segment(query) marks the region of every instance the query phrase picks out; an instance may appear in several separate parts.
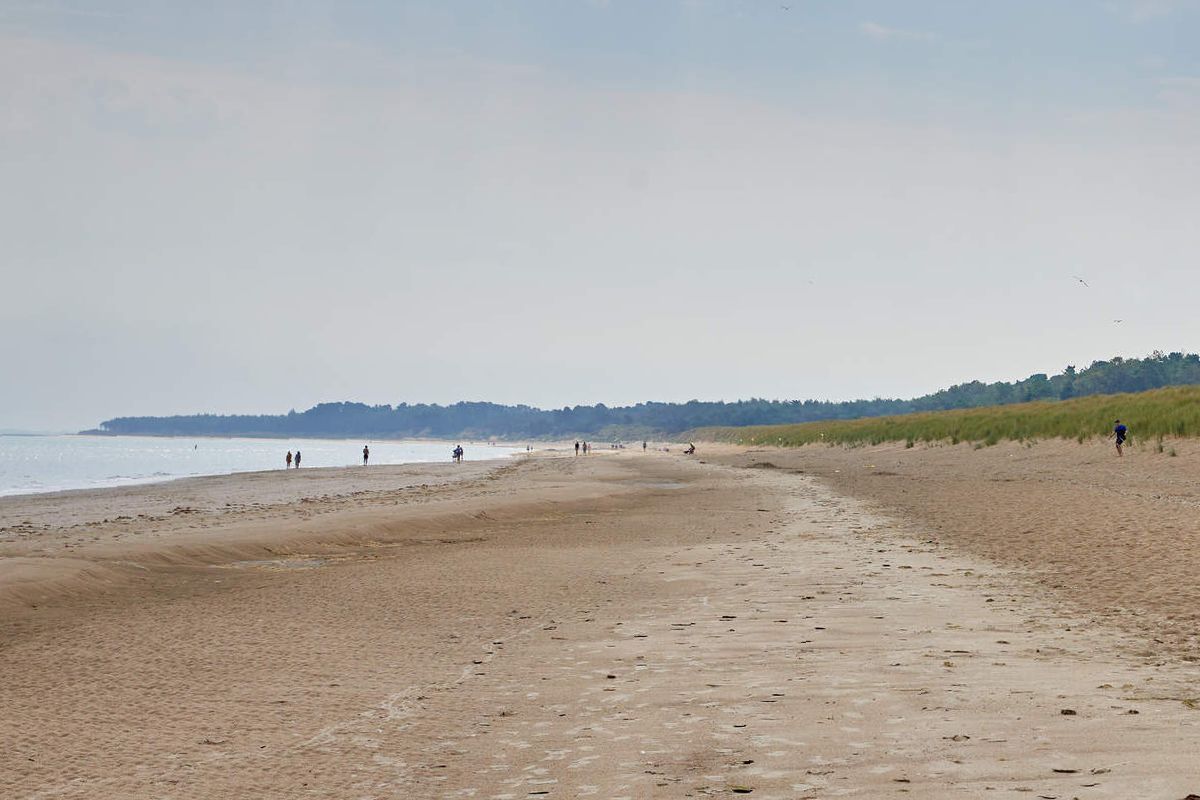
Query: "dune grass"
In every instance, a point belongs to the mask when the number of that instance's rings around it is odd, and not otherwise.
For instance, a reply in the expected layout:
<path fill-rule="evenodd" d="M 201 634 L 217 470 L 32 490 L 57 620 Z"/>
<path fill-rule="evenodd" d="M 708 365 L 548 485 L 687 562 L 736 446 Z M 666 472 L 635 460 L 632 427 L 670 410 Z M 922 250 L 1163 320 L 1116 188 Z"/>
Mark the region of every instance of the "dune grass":
<path fill-rule="evenodd" d="M 1178 438 L 1200 436 L 1200 386 L 1181 386 L 1130 394 L 1100 395 L 1061 401 L 1041 402 L 840 421 L 832 421 L 787 425 L 701 428 L 693 432 L 693 439 L 752 445 L 798 446 L 815 443 L 859 445 L 903 441 L 911 446 L 919 442 L 969 442 L 987 446 L 1006 440 L 1075 439 L 1081 443 L 1089 438 L 1107 436 L 1118 417 L 1129 427 L 1131 441 L 1161 441 L 1165 437 Z"/>

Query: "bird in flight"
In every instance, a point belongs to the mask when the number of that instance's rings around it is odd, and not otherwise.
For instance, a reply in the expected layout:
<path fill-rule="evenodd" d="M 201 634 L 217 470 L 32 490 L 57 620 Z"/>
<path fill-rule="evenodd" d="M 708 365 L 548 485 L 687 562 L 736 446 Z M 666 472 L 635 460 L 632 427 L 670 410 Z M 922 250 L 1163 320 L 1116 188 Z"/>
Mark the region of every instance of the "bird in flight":
<path fill-rule="evenodd" d="M 1112 321 L 1116 324 L 1120 324 L 1125 320 L 1121 319 L 1115 319 Z"/>
<path fill-rule="evenodd" d="M 781 5 L 780 8 L 785 11 L 789 11 L 791 10 L 791 6 L 783 5 Z"/>
<path fill-rule="evenodd" d="M 1086 287 L 1090 288 L 1089 284 L 1082 278 L 1078 276 L 1072 276 L 1073 278 Z"/>

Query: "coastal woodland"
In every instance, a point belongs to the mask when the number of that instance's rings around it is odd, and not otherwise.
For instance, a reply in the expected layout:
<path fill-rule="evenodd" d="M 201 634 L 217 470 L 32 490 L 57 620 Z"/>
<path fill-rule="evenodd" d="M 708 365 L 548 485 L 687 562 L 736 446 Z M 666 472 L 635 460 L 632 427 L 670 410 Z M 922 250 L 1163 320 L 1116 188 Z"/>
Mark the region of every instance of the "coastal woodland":
<path fill-rule="evenodd" d="M 157 417 L 120 417 L 104 421 L 93 433 L 120 435 L 382 438 L 430 437 L 446 438 L 544 439 L 581 436 L 606 440 L 675 435 L 698 427 L 768 425 L 863 418 L 1042 401 L 1054 401 L 1095 395 L 1142 391 L 1169 386 L 1200 384 L 1200 354 L 1157 351 L 1144 358 L 1114 357 L 1077 370 L 1073 365 L 1052 376 L 1042 373 L 1012 382 L 968 382 L 912 399 L 879 398 L 846 401 L 753 399 L 733 401 L 648 402 L 615 408 L 601 404 L 550 409 L 465 401 L 448 405 L 426 404 L 370 405 L 354 402 L 323 403 L 298 413 L 225 415 L 203 414 Z"/>

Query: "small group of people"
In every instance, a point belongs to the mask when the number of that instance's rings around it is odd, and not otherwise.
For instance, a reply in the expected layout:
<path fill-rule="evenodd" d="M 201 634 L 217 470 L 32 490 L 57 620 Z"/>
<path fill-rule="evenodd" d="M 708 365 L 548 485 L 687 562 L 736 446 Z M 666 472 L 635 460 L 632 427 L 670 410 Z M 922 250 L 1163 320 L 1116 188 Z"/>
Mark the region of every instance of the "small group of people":
<path fill-rule="evenodd" d="M 302 455 L 299 449 L 293 454 L 290 450 L 286 453 L 285 460 L 286 468 L 300 468 Z M 369 446 L 364 445 L 362 452 L 362 459 L 364 467 L 368 464 L 370 455 Z"/>
<path fill-rule="evenodd" d="M 574 441 L 574 447 L 575 455 L 588 454 L 591 450 L 591 445 L 585 441 Z M 683 452 L 689 456 L 695 453 L 695 444 L 690 442 L 688 448 Z M 610 445 L 610 449 L 624 449 L 624 444 L 618 443 L 614 443 Z M 644 452 L 648 450 L 648 441 L 642 441 L 642 448 Z M 669 452 L 669 448 L 662 448 L 665 452 Z"/>
<path fill-rule="evenodd" d="M 293 454 L 290 450 L 286 453 L 285 460 L 285 468 L 300 468 L 302 455 L 299 449 Z M 368 464 L 370 452 L 369 446 L 364 445 L 362 452 L 362 458 L 364 467 Z"/>
<path fill-rule="evenodd" d="M 456 445 L 452 452 L 453 461 L 457 463 L 462 462 L 464 454 L 464 448 L 460 445 Z"/>

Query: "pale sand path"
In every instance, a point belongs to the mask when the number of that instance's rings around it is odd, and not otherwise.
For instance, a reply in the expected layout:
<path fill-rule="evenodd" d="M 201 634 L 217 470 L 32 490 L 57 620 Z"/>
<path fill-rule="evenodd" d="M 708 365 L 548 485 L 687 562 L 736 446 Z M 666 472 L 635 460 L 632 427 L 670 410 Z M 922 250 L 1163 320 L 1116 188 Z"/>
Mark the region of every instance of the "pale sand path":
<path fill-rule="evenodd" d="M 633 453 L 526 462 L 475 491 L 456 488 L 461 514 L 389 505 L 286 522 L 270 534 L 276 551 L 294 534 L 312 551 L 310 525 L 320 527 L 334 557 L 308 560 L 285 554 L 273 565 L 233 569 L 149 565 L 150 577 L 90 602 L 11 614 L 1 639 L 1 781 L 17 797 L 645 797 L 730 796 L 751 788 L 753 797 L 1181 797 L 1200 790 L 1200 713 L 1183 702 L 1200 694 L 1194 665 L 1136 658 L 1139 640 L 1078 624 L 1035 599 L 1023 577 L 926 543 L 918 533 L 802 476 Z M 119 543 L 96 543 L 81 555 L 121 552 Z M 220 530 L 228 548 L 238 529 Z M 373 539 L 338 532 L 347 525 Z"/>

